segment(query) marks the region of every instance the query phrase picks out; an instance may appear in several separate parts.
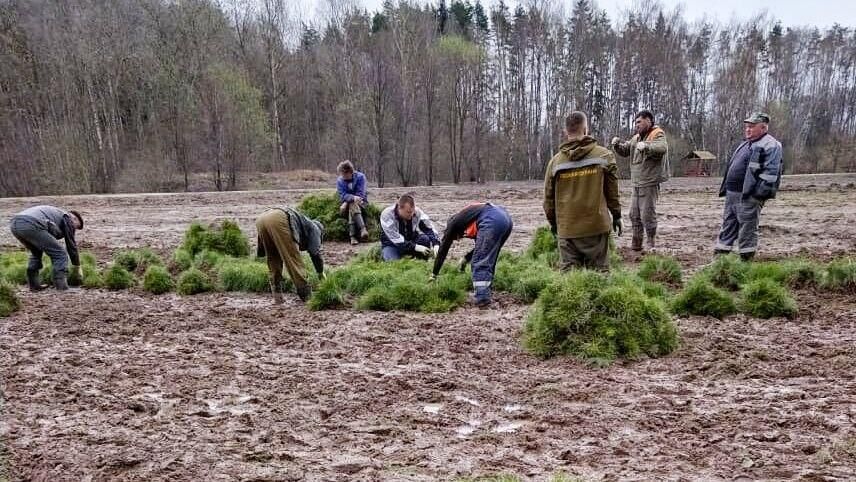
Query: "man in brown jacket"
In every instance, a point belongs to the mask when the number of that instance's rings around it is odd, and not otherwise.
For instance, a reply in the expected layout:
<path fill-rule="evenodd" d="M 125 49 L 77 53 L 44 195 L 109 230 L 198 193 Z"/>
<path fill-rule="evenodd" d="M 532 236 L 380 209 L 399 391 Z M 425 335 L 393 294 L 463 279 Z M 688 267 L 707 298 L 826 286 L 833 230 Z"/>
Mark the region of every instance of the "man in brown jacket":
<path fill-rule="evenodd" d="M 631 175 L 632 193 L 630 215 L 633 230 L 632 249 L 640 252 L 643 247 L 643 237 L 647 236 L 647 248 L 652 249 L 656 247 L 657 221 L 656 206 L 659 196 L 660 184 L 669 179 L 670 171 L 667 140 L 664 131 L 655 124 L 654 117 L 650 111 L 642 110 L 635 116 L 635 127 L 636 133 L 628 142 L 621 142 L 617 136 L 613 138 L 611 144 L 616 153 L 623 157 L 631 156 Z"/>
<path fill-rule="evenodd" d="M 620 236 L 622 229 L 616 161 L 611 151 L 597 144 L 594 138 L 588 135 L 587 117 L 584 113 L 577 111 L 571 113 L 565 120 L 566 142 L 562 144 L 547 166 L 545 177 L 544 198 L 544 211 L 553 231 L 557 234 L 562 271 L 578 266 L 608 270 L 608 246 L 611 227 Z"/>

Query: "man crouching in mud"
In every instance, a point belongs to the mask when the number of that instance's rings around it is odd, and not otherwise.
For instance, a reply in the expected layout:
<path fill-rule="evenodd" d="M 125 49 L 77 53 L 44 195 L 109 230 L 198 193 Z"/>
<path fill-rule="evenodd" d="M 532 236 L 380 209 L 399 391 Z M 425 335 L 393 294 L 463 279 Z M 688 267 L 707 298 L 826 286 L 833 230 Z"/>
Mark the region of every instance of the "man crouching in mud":
<path fill-rule="evenodd" d="M 311 295 L 311 288 L 307 281 L 307 275 L 299 251 L 307 251 L 319 276 L 324 279 L 323 264 L 321 253 L 321 245 L 325 231 L 323 224 L 319 221 L 310 219 L 292 208 L 280 209 L 266 210 L 257 220 L 256 225 L 258 233 L 258 257 L 266 256 L 270 275 L 271 290 L 276 303 L 283 303 L 282 270 L 284 265 L 295 286 L 298 297 L 305 302 Z"/>

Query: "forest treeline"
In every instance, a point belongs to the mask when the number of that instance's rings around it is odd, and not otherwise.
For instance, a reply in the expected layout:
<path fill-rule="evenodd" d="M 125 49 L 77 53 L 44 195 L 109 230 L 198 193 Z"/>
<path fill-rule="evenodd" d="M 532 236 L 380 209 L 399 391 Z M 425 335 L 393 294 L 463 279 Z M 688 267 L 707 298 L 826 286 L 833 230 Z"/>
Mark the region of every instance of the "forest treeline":
<path fill-rule="evenodd" d="M 529 0 L 511 8 L 504 3 L 387 1 L 380 11 L 370 12 L 346 0 L 321 0 L 320 15 L 300 19 L 286 0 L 0 0 L 0 195 L 186 190 L 194 177 L 204 172 L 210 190 L 239 188 L 246 174 L 310 168 L 332 171 L 339 160 L 349 158 L 378 185 L 537 179 L 561 138 L 562 118 L 576 108 L 590 114 L 592 133 L 603 142 L 615 135 L 630 136 L 635 111 L 650 108 L 668 135 L 676 175 L 684 168 L 679 159 L 692 150 L 709 150 L 723 163 L 741 137 L 741 121 L 749 111 L 764 110 L 772 117 L 771 132 L 784 144 L 786 173 L 836 172 L 856 169 L 856 28 L 836 25 L 825 29 L 786 26 L 763 14 L 739 23 L 689 22 L 679 10 L 667 10 L 656 2 L 640 2 L 614 19 L 588 1 Z"/>

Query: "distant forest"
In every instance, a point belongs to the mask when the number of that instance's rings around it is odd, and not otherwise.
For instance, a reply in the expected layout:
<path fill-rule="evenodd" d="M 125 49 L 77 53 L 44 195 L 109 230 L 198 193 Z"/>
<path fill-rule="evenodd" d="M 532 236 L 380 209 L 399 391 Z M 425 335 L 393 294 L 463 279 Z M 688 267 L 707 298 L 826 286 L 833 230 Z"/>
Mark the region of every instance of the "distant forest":
<path fill-rule="evenodd" d="M 730 24 L 692 22 L 655 2 L 642 2 L 614 19 L 588 1 L 529 0 L 512 9 L 502 3 L 388 1 L 374 13 L 346 0 L 321 0 L 321 14 L 305 19 L 293 13 L 289 0 L 0 0 L 0 192 L 1 196 L 129 191 L 179 191 L 189 189 L 192 178 L 204 173 L 211 190 L 237 189 L 249 173 L 312 169 L 332 171 L 341 159 L 351 159 L 374 183 L 403 185 L 537 179 L 561 139 L 562 118 L 572 109 L 590 114 L 592 134 L 604 143 L 614 135 L 629 137 L 636 110 L 652 110 L 668 135 L 675 174 L 682 173 L 681 158 L 692 150 L 709 150 L 723 163 L 742 136 L 741 121 L 752 110 L 765 110 L 772 118 L 771 132 L 785 145 L 785 173 L 856 171 L 856 28 L 836 25 L 827 29 L 786 26 L 765 15 Z"/>

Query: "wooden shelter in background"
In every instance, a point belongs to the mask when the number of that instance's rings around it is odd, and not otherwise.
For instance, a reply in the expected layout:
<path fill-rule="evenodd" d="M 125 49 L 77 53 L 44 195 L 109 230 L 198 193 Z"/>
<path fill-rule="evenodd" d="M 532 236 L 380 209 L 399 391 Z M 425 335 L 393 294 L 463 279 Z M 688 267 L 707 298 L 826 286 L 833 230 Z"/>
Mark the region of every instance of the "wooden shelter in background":
<path fill-rule="evenodd" d="M 682 160 L 684 167 L 684 176 L 714 176 L 719 175 L 719 164 L 715 155 L 708 151 L 698 150 L 689 152 Z"/>

